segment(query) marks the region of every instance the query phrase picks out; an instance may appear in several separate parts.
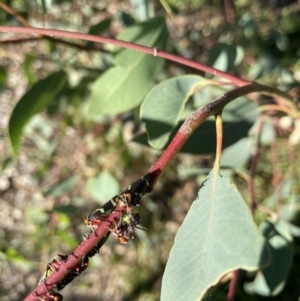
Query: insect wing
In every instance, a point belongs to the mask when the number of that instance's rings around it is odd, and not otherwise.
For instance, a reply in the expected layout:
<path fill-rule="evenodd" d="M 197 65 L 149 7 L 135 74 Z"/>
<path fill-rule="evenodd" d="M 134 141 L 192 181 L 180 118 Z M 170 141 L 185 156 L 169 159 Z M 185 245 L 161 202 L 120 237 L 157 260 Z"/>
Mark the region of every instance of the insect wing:
<path fill-rule="evenodd" d="M 57 254 L 47 265 L 46 271 L 44 273 L 40 279 L 38 283 L 39 284 L 43 283 L 46 279 L 48 277 L 55 271 L 59 269 L 59 268 L 62 263 L 67 261 L 68 257 L 69 256 L 65 255 Z"/>
<path fill-rule="evenodd" d="M 84 256 L 81 263 L 77 266 L 65 276 L 65 278 L 60 281 L 56 284 L 56 288 L 59 290 L 61 290 L 67 285 L 71 282 L 78 276 L 88 267 L 89 259 L 87 256 Z"/>
<path fill-rule="evenodd" d="M 118 195 L 117 195 L 110 200 L 104 204 L 98 209 L 93 213 L 88 216 L 88 218 L 96 218 L 100 216 L 105 217 L 111 214 L 114 210 L 118 204 Z"/>
<path fill-rule="evenodd" d="M 92 257 L 93 256 L 97 253 L 99 253 L 100 248 L 102 247 L 108 238 L 111 232 L 107 232 L 107 234 L 101 239 L 99 243 L 95 245 L 94 249 L 88 254 L 87 255 L 88 257 Z M 94 252 L 92 255 L 91 252 L 94 251 Z"/>
<path fill-rule="evenodd" d="M 121 193 L 128 194 L 129 192 L 130 196 L 130 200 L 129 201 L 131 206 L 138 206 L 140 203 L 141 198 L 147 193 L 151 191 L 150 183 L 151 175 L 152 174 L 147 174 L 141 178 L 130 185 L 129 184 L 128 188 L 124 191 Z"/>

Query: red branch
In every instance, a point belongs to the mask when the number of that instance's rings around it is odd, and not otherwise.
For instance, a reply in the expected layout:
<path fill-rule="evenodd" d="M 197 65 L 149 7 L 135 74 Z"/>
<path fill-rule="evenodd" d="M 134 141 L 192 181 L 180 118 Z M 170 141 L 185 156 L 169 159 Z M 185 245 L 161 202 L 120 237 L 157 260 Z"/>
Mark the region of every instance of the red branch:
<path fill-rule="evenodd" d="M 133 43 L 114 39 L 75 32 L 66 31 L 53 29 L 33 28 L 16 27 L 4 26 L 0 26 L 0 32 L 10 32 L 27 34 L 34 35 L 55 36 L 57 37 L 70 38 L 91 41 L 95 42 L 115 45 L 117 46 L 134 50 L 170 60 L 183 65 L 188 66 L 195 69 L 206 72 L 213 75 L 226 79 L 233 84 L 237 86 L 243 86 L 249 84 L 250 82 L 225 72 L 216 69 L 212 67 L 201 64 L 154 48 L 149 47 L 140 45 Z"/>
<path fill-rule="evenodd" d="M 198 126 L 202 123 L 209 117 L 220 113 L 227 104 L 240 96 L 251 93 L 265 91 L 266 86 L 264 86 L 253 83 L 252 84 L 232 90 L 217 98 L 212 102 L 197 110 L 185 121 L 172 141 L 156 163 L 150 170 L 151 175 L 150 186 L 152 189 L 157 179 L 166 167 L 179 151 L 184 144 Z M 72 254 L 65 263 L 62 263 L 60 269 L 54 272 L 48 277 L 47 277 L 45 282 L 37 287 L 24 301 L 32 301 L 36 300 L 36 296 L 43 295 L 57 283 L 63 279 L 68 273 L 72 269 L 81 262 L 83 256 L 89 253 L 93 248 L 104 236 L 109 231 L 108 227 L 114 224 L 114 220 L 119 220 L 121 214 L 123 214 L 124 208 L 117 207 L 115 211 L 107 217 L 107 220 L 102 223 L 96 230 L 94 234 L 93 233 L 85 240 L 84 240 Z"/>
<path fill-rule="evenodd" d="M 237 288 L 239 272 L 239 270 L 235 270 L 233 273 L 232 278 L 230 282 L 230 284 L 227 296 L 227 301 L 234 301 L 236 288 Z"/>
<path fill-rule="evenodd" d="M 268 89 L 272 90 L 272 88 L 260 85 L 256 83 L 252 83 L 245 86 L 235 89 L 224 94 L 217 98 L 212 102 L 200 108 L 191 114 L 183 124 L 164 152 L 155 164 L 151 167 L 150 171 L 160 170 L 164 170 L 178 152 L 196 129 L 200 125 L 205 121 L 208 117 L 213 116 L 221 112 L 224 107 L 230 102 L 235 99 L 243 95 L 256 92 L 267 92 Z"/>
<path fill-rule="evenodd" d="M 24 301 L 36 301 L 38 296 L 44 295 L 47 291 L 47 289 L 50 290 L 54 287 L 54 285 L 60 281 L 77 265 L 81 263 L 82 257 L 89 253 L 108 231 L 108 227 L 113 224 L 115 220 L 119 220 L 124 208 L 117 207 L 115 211 L 107 217 L 107 220 L 103 221 L 99 227 L 95 231 L 95 232 L 90 234 L 87 239 L 81 242 L 81 243 L 68 258 L 68 260 L 64 263 L 62 263 L 59 269 L 46 278 L 45 282 L 40 285 L 36 288 L 34 290 Z"/>
<path fill-rule="evenodd" d="M 45 38 L 50 41 L 72 47 L 78 49 L 88 51 L 99 51 L 107 53 L 111 53 L 108 50 L 97 48 L 93 46 L 83 45 L 78 44 L 67 41 L 62 40 L 49 37 L 38 36 L 36 37 L 32 37 L 13 39 L 5 40 L 1 41 L 1 43 L 2 45 L 7 44 L 17 44 L 29 42 L 41 41 Z"/>

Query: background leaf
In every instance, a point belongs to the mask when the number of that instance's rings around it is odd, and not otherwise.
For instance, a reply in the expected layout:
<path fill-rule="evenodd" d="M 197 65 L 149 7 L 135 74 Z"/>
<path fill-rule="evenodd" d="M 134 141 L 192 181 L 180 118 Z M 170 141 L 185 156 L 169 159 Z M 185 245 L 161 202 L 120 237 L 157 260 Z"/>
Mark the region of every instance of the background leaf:
<path fill-rule="evenodd" d="M 139 105 L 147 93 L 153 85 L 157 72 L 161 70 L 164 60 L 147 54 L 131 50 L 118 48 L 115 53 L 114 60 L 116 66 L 111 68 L 96 80 L 91 91 L 89 113 L 90 118 L 96 118 L 104 114 L 116 114 L 124 112 Z M 133 42 L 139 44 L 160 49 L 165 49 L 167 34 L 165 20 L 162 18 L 155 18 L 133 26 L 124 31 L 118 38 L 119 39 Z"/>
<path fill-rule="evenodd" d="M 173 78 L 165 81 L 157 85 L 148 95 L 141 106 L 140 115 L 141 120 L 145 123 L 148 137 L 148 141 L 151 146 L 157 149 L 161 149 L 165 146 L 169 139 L 172 131 L 182 117 L 185 105 L 189 98 L 195 91 L 197 84 L 199 84 L 204 78 L 196 75 L 187 75 L 181 77 Z"/>
<path fill-rule="evenodd" d="M 217 175 L 212 170 L 208 180 L 204 182 L 204 186 L 199 192 L 198 197 L 192 206 L 176 236 L 164 274 L 162 286 L 162 300 L 174 300 L 179 301 L 200 300 L 209 287 L 217 283 L 224 274 L 236 269 L 254 270 L 267 264 L 269 260 L 269 256 L 264 239 L 259 233 L 246 204 L 234 185 L 229 180 Z"/>
<path fill-rule="evenodd" d="M 209 54 L 208 65 L 212 66 L 217 69 L 224 71 L 233 71 L 238 55 L 238 53 L 237 46 L 224 43 L 215 43 L 209 52 Z M 239 61 L 241 60 L 240 58 Z"/>
<path fill-rule="evenodd" d="M 258 115 L 257 106 L 249 101 L 245 98 L 242 97 L 227 106 L 226 106 L 223 112 L 223 148 L 225 149 L 243 138 L 248 136 L 248 133 L 252 126 Z M 195 131 L 185 144 L 181 150 L 183 152 L 194 154 L 205 154 L 214 153 L 216 148 L 215 123 L 214 118 L 210 118 L 202 124 Z M 171 126 L 159 120 L 153 121 L 150 122 L 151 137 L 155 140 L 157 138 L 157 143 L 153 143 L 152 147 L 156 145 L 161 146 L 166 137 L 170 135 L 169 142 L 173 138 L 181 126 L 184 121 L 180 121 L 178 125 L 173 130 L 171 134 L 166 132 L 167 130 L 171 130 Z M 133 138 L 133 141 L 146 145 L 150 145 L 147 139 L 147 134 L 143 133 Z M 171 109 L 161 106 L 164 109 L 163 112 L 159 112 L 152 109 L 151 116 L 154 119 L 155 112 L 159 116 L 168 114 Z M 171 106 L 167 98 L 163 99 Z M 158 140 L 161 136 L 161 140 Z"/>
<path fill-rule="evenodd" d="M 149 94 L 146 98 L 141 107 L 140 116 L 141 120 L 145 123 L 147 132 L 147 138 L 143 134 L 133 140 L 140 143 L 146 144 L 158 149 L 165 147 L 168 142 L 172 139 L 181 126 L 188 112 L 184 112 L 189 97 L 195 93 L 201 95 L 203 99 L 195 98 L 198 106 L 201 102 L 201 107 L 214 99 L 205 98 L 206 93 L 202 94 L 202 89 L 207 87 L 202 77 L 194 75 L 188 75 L 167 80 L 156 86 Z M 223 118 L 224 138 L 223 144 L 224 148 L 230 146 L 248 135 L 248 132 L 257 118 L 258 114 L 257 105 L 249 101 L 244 96 L 227 105 L 222 113 Z M 215 152 L 215 124 L 211 117 L 195 131 L 181 150 L 182 152 L 207 154 Z M 205 143 L 199 143 L 199 141 L 205 141 Z"/>
<path fill-rule="evenodd" d="M 270 264 L 259 271 L 256 276 L 254 281 L 250 283 L 245 284 L 245 289 L 248 293 L 253 294 L 255 293 L 264 296 L 276 296 L 283 290 L 288 272 L 290 268 L 292 261 L 293 253 L 292 246 L 292 242 L 279 235 L 275 227 L 272 222 L 268 221 L 261 226 L 261 230 L 268 239 L 270 245 L 271 255 L 271 260 Z"/>
<path fill-rule="evenodd" d="M 92 178 L 90 178 L 87 184 L 87 188 L 90 194 L 97 202 L 101 204 L 110 199 L 119 192 L 119 185 L 117 181 L 110 173 L 106 172 L 100 172 L 96 177 Z"/>
<path fill-rule="evenodd" d="M 252 148 L 252 142 L 251 138 L 247 137 L 240 139 L 239 141 L 228 147 L 222 152 L 221 162 L 221 166 L 227 168 L 231 168 L 235 169 L 236 168 L 241 167 L 248 161 L 251 156 Z"/>
<path fill-rule="evenodd" d="M 77 183 L 79 179 L 79 177 L 77 176 L 73 176 L 71 177 L 70 177 L 52 185 L 45 191 L 44 196 L 47 197 L 56 197 L 66 193 L 72 189 L 74 188 L 74 187 Z"/>
<path fill-rule="evenodd" d="M 189 139 L 184 145 L 180 151 L 183 152 L 193 154 L 207 154 L 214 153 L 216 148 L 216 141 L 215 122 L 212 117 L 199 126 Z M 232 145 L 241 139 L 248 135 L 248 133 L 251 128 L 253 123 L 247 121 L 243 121 L 231 122 L 223 122 L 223 129 L 224 133 L 223 138 L 223 145 L 224 149 Z M 147 134 L 143 133 L 133 138 L 133 141 L 146 145 L 149 145 L 147 138 Z M 171 135 L 170 141 L 181 126 L 183 122 L 180 122 L 176 127 Z M 157 128 L 159 128 L 159 123 L 157 123 Z"/>
<path fill-rule="evenodd" d="M 63 70 L 58 72 L 54 73 L 47 77 L 34 84 L 27 93 L 25 93 L 14 108 L 9 121 L 9 134 L 12 148 L 15 154 L 18 152 L 20 141 L 22 131 L 24 126 L 32 116 L 43 110 L 58 94 L 63 88 L 67 83 L 67 75 Z"/>

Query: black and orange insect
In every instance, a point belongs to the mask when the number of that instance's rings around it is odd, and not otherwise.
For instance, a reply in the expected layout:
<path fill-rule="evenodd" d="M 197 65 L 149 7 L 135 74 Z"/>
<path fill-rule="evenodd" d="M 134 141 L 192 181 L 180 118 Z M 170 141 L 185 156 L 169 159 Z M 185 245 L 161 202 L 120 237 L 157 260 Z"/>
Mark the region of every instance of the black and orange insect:
<path fill-rule="evenodd" d="M 116 223 L 114 228 L 110 229 L 109 229 L 113 234 L 119 241 L 122 244 L 126 244 L 129 240 L 134 238 L 133 234 L 135 228 L 143 230 L 147 230 L 144 227 L 138 226 L 140 223 L 140 215 L 137 213 L 130 212 L 121 217 L 119 223 Z"/>
<path fill-rule="evenodd" d="M 52 261 L 47 264 L 47 266 L 46 270 L 40 279 L 38 283 L 39 284 L 44 283 L 47 277 L 48 277 L 55 271 L 57 271 L 62 263 L 67 261 L 68 257 L 69 256 L 65 255 L 57 254 L 52 260 Z"/>
<path fill-rule="evenodd" d="M 47 291 L 44 295 L 38 296 L 35 297 L 40 301 L 61 301 L 63 300 L 63 296 L 60 294 L 51 290 L 52 291 Z"/>
<path fill-rule="evenodd" d="M 127 212 L 129 212 L 132 210 L 132 206 L 138 206 L 142 197 L 151 190 L 149 181 L 150 179 L 150 174 L 147 174 L 127 187 L 124 191 L 114 197 L 104 204 L 93 213 L 87 216 L 85 220 L 85 224 L 93 230 L 99 226 L 103 220 L 113 212 L 118 205 L 126 208 Z"/>
<path fill-rule="evenodd" d="M 94 247 L 86 256 L 86 257 L 90 257 L 89 258 L 94 256 L 95 254 L 99 253 L 100 248 L 101 248 L 108 238 L 110 234 L 110 232 L 107 232 L 105 235 Z M 85 240 L 88 238 L 85 236 L 83 236 L 84 240 Z"/>
<path fill-rule="evenodd" d="M 55 285 L 57 289 L 57 290 L 61 290 L 75 278 L 78 276 L 88 267 L 89 259 L 86 255 L 82 259 L 81 263 L 76 266 L 71 270 L 70 270 L 66 276 Z M 45 272 L 38 282 L 38 284 L 44 283 L 49 276 L 55 271 L 57 271 L 60 267 L 62 263 L 67 261 L 68 256 L 66 255 L 57 254 L 52 261 L 47 264 L 47 267 Z"/>

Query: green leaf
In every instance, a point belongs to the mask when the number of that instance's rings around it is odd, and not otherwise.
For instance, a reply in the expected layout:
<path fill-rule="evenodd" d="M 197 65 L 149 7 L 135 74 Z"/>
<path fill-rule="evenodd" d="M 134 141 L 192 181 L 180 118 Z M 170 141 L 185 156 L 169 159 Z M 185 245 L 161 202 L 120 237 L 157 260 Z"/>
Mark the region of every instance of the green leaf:
<path fill-rule="evenodd" d="M 109 28 L 111 24 L 111 19 L 105 19 L 90 27 L 89 31 L 88 33 L 92 35 L 99 35 L 105 31 L 107 31 Z M 96 43 L 88 41 L 87 44 L 87 46 L 92 47 Z"/>
<path fill-rule="evenodd" d="M 164 60 L 144 53 L 131 50 L 117 48 L 114 58 L 116 66 L 109 69 L 97 79 L 93 86 L 90 97 L 90 101 L 89 114 L 90 118 L 98 118 L 103 114 L 108 114 L 112 115 L 127 111 L 139 105 L 154 83 L 154 79 L 163 66 Z M 156 47 L 161 50 L 165 48 L 167 34 L 165 20 L 162 18 L 155 18 L 133 26 L 124 31 L 118 38 L 124 40 L 151 47 Z"/>
<path fill-rule="evenodd" d="M 276 230 L 281 236 L 283 238 L 289 242 L 291 242 L 292 244 L 293 238 L 292 236 L 290 224 L 283 219 L 282 218 L 278 218 L 274 223 L 274 226 Z"/>
<path fill-rule="evenodd" d="M 263 145 L 271 145 L 271 144 L 277 137 L 277 132 L 276 128 L 271 120 L 267 119 L 265 120 L 264 120 L 260 135 L 260 143 Z M 256 129 L 253 129 L 253 133 L 255 130 Z"/>
<path fill-rule="evenodd" d="M 144 144 L 150 145 L 155 148 L 162 148 L 172 139 L 181 126 L 183 122 L 178 120 L 183 118 L 183 114 L 184 107 L 188 98 L 192 94 L 200 88 L 205 87 L 205 82 L 200 76 L 189 75 L 168 80 L 158 85 L 150 92 L 141 108 L 141 119 L 145 122 L 147 131 L 148 143 L 145 136 L 135 137 L 134 141 Z M 244 97 L 240 97 L 227 106 L 223 111 L 223 120 L 224 138 L 223 142 L 224 148 L 230 146 L 248 135 L 248 132 L 257 118 L 258 114 L 257 106 Z M 211 118 L 202 124 L 192 135 L 180 151 L 196 154 L 206 154 L 215 152 L 215 121 Z M 201 103 L 201 106 L 208 102 L 212 101 L 212 99 L 205 99 Z M 199 143 L 199 141 L 205 141 L 205 143 Z M 201 102 L 197 100 L 198 104 Z"/>
<path fill-rule="evenodd" d="M 23 128 L 30 118 L 41 111 L 54 99 L 67 83 L 67 77 L 66 72 L 60 71 L 50 75 L 46 78 L 41 80 L 33 85 L 29 91 L 24 94 L 15 107 L 10 118 L 9 123 L 9 132 L 11 144 L 13 151 L 16 156 L 19 148 L 20 140 Z"/>
<path fill-rule="evenodd" d="M 161 149 L 165 146 L 169 139 L 172 131 L 178 123 L 183 113 L 185 105 L 189 98 L 195 91 L 198 85 L 203 79 L 202 77 L 195 75 L 188 75 L 167 80 L 154 87 L 146 98 L 141 107 L 140 116 L 141 120 L 145 123 L 148 136 L 148 141 L 151 146 L 157 149 Z"/>
<path fill-rule="evenodd" d="M 274 69 L 278 68 L 279 64 L 276 58 L 269 52 L 267 53 L 262 53 L 258 59 L 251 66 L 248 73 L 248 79 L 255 80 L 264 76 L 268 77 L 271 75 L 270 74 L 274 73 Z"/>
<path fill-rule="evenodd" d="M 77 211 L 78 209 L 77 207 L 73 205 L 69 205 L 65 206 L 60 205 L 58 206 L 54 206 L 52 210 L 54 212 L 56 212 L 70 215 L 71 214 Z"/>
<path fill-rule="evenodd" d="M 278 185 L 277 183 L 276 191 L 275 191 L 268 197 L 264 200 L 264 206 L 265 206 L 271 210 L 276 209 L 278 196 L 283 200 L 287 199 L 288 201 L 290 198 L 290 202 L 286 206 L 291 206 L 290 210 L 290 221 L 294 218 L 296 213 L 294 209 L 291 209 L 292 208 L 294 207 L 295 203 L 293 205 L 293 198 L 291 198 L 294 194 L 294 188 L 295 186 L 298 181 L 295 177 L 285 177 Z M 294 201 L 298 202 L 298 198 Z M 288 216 L 285 216 L 286 219 L 288 219 Z M 280 207 L 280 211 L 283 209 L 281 208 Z M 280 212 L 280 216 L 281 215 L 283 214 Z"/>
<path fill-rule="evenodd" d="M 254 281 L 246 284 L 244 289 L 249 293 L 253 294 L 255 293 L 264 296 L 276 296 L 283 290 L 288 273 L 291 265 L 293 253 L 292 242 L 287 240 L 278 234 L 276 225 L 269 221 L 262 223 L 261 229 L 263 233 L 267 235 L 270 246 L 271 252 L 271 260 L 270 264 L 257 273 Z"/>
<path fill-rule="evenodd" d="M 115 15 L 114 16 L 115 21 L 117 21 L 121 26 L 126 27 L 134 25 L 136 22 L 135 17 L 131 14 L 125 11 L 119 11 L 119 13 Z"/>
<path fill-rule="evenodd" d="M 41 225 L 45 225 L 49 219 L 49 218 L 48 214 L 43 211 L 42 208 L 36 207 L 27 207 L 25 211 L 27 219 L 32 222 L 32 223 Z"/>
<path fill-rule="evenodd" d="M 213 170 L 199 192 L 198 197 L 192 206 L 176 236 L 170 255 L 163 278 L 161 301 L 172 300 L 179 301 L 200 300 L 209 287 L 217 283 L 224 274 L 236 269 L 241 269 L 252 271 L 267 264 L 269 260 L 269 252 L 264 240 L 253 221 L 251 214 L 245 202 L 236 188 L 229 180 L 221 177 Z"/>
<path fill-rule="evenodd" d="M 34 69 L 34 65 L 36 58 L 34 56 L 30 55 L 26 55 L 24 60 L 23 65 L 24 72 L 27 78 L 28 82 L 28 83 L 33 84 L 36 79 Z"/>
<path fill-rule="evenodd" d="M 45 191 L 44 196 L 47 197 L 51 196 L 52 197 L 56 197 L 66 193 L 75 187 L 79 179 L 78 176 L 73 176 L 58 182 L 53 185 Z"/>
<path fill-rule="evenodd" d="M 233 123 L 241 121 L 247 121 L 253 123 L 258 119 L 259 113 L 257 104 L 254 103 L 245 97 L 239 97 L 233 101 L 228 104 L 224 109 L 222 113 L 223 122 L 224 121 L 231 122 Z"/>
<path fill-rule="evenodd" d="M 7 76 L 7 72 L 5 68 L 0 66 L 0 93 L 4 88 L 7 80 L 8 74 Z"/>
<path fill-rule="evenodd" d="M 238 52 L 237 50 L 237 46 L 223 43 L 217 43 L 210 49 L 209 54 L 208 65 L 213 67 L 219 70 L 226 71 L 232 71 L 234 70 L 234 66 L 237 59 Z"/>
<path fill-rule="evenodd" d="M 94 35 L 98 35 L 105 31 L 109 29 L 111 23 L 111 19 L 105 19 L 90 27 L 89 32 L 87 33 Z"/>
<path fill-rule="evenodd" d="M 251 156 L 252 148 L 252 140 L 248 137 L 246 137 L 239 140 L 239 141 L 232 145 L 228 147 L 223 151 L 221 159 L 221 166 L 227 168 L 232 168 L 234 169 L 242 166 L 247 163 Z"/>
<path fill-rule="evenodd" d="M 18 266 L 18 268 L 20 268 L 28 272 L 31 270 L 32 270 L 33 265 L 32 262 L 28 261 L 28 259 L 23 256 L 13 247 L 9 247 L 6 251 L 6 261 L 10 261 L 11 262 Z"/>
<path fill-rule="evenodd" d="M 215 122 L 213 119 L 209 119 L 202 124 L 196 130 L 184 145 L 180 151 L 183 152 L 193 154 L 206 154 L 215 153 L 216 147 L 216 139 Z M 252 128 L 253 123 L 247 121 L 242 120 L 235 122 L 223 122 L 223 128 L 224 132 L 223 137 L 223 145 L 224 149 L 229 146 L 230 146 L 238 141 L 248 135 L 248 131 Z M 132 140 L 134 141 L 149 146 L 147 139 L 147 134 L 143 133 Z M 170 139 L 171 140 L 174 136 L 181 126 L 183 122 L 180 122 L 173 132 Z"/>
<path fill-rule="evenodd" d="M 280 32 L 276 30 L 272 30 L 271 32 L 271 36 L 274 40 L 275 38 L 276 47 L 277 45 L 278 49 L 284 52 L 288 50 L 289 45 L 290 47 L 290 42 L 289 38 L 284 32 Z"/>
<path fill-rule="evenodd" d="M 119 192 L 119 185 L 117 181 L 110 173 L 106 172 L 100 172 L 96 177 L 89 179 L 88 183 L 87 184 L 87 188 L 92 197 L 99 203 L 101 204 L 109 200 L 110 199 Z"/>

